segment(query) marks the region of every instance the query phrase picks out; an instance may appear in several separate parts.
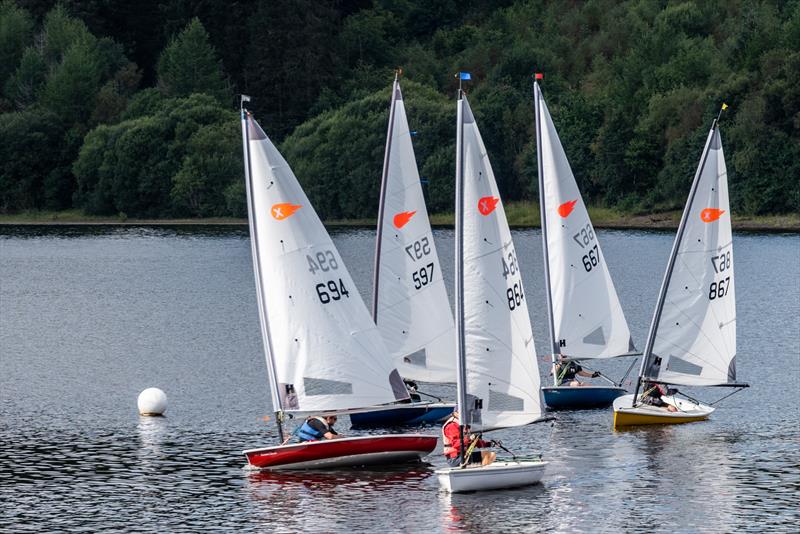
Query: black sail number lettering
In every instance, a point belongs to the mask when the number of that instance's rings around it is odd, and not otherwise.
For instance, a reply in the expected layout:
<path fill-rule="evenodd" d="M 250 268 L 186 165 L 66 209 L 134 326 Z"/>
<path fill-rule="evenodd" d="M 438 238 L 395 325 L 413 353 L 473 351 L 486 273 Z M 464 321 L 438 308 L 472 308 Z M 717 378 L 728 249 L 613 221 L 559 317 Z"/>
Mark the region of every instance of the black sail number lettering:
<path fill-rule="evenodd" d="M 405 247 L 405 250 L 409 257 L 414 261 L 419 260 L 431 253 L 430 243 L 428 237 L 426 236 L 412 243 Z"/>
<path fill-rule="evenodd" d="M 349 298 L 349 292 L 345 286 L 342 279 L 340 278 L 337 280 L 331 280 L 319 283 L 315 286 L 319 299 L 322 304 L 327 304 L 333 301 L 338 301 L 343 298 Z"/>
<path fill-rule="evenodd" d="M 412 280 L 413 280 L 415 289 L 420 289 L 433 281 L 434 262 L 428 264 L 412 274 Z"/>
<path fill-rule="evenodd" d="M 582 259 L 583 264 L 586 272 L 590 272 L 593 268 L 597 266 L 599 262 L 599 249 L 596 243 Z"/>
<path fill-rule="evenodd" d="M 338 269 L 338 263 L 332 250 L 317 251 L 313 256 L 307 253 L 306 257 L 311 275 L 318 273 L 316 271 L 327 272 Z"/>

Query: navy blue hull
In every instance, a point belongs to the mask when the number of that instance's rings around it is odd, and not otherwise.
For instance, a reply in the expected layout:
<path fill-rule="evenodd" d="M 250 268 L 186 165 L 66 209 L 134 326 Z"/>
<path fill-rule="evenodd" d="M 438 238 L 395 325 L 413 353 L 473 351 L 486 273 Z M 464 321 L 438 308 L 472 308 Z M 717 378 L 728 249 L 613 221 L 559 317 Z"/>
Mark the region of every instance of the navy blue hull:
<path fill-rule="evenodd" d="M 550 409 L 557 410 L 598 408 L 610 406 L 615 399 L 627 393 L 625 389 L 621 387 L 605 386 L 582 386 L 578 387 L 562 386 L 560 387 L 543 387 L 542 390 L 545 402 Z"/>
<path fill-rule="evenodd" d="M 454 409 L 455 405 L 443 405 L 438 403 L 434 405 L 424 405 L 418 406 L 413 403 L 397 406 L 384 410 L 350 414 L 352 428 L 364 428 L 410 426 L 417 426 L 437 423 L 448 417 Z"/>

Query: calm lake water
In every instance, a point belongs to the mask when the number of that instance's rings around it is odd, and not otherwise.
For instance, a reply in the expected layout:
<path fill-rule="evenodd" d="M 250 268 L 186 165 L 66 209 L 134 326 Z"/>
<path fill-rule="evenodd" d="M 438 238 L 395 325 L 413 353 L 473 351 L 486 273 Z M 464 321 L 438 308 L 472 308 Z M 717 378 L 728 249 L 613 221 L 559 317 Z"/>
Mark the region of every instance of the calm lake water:
<path fill-rule="evenodd" d="M 238 228 L 0 227 L 0 531 L 108 530 L 185 531 L 232 529 L 243 531 L 491 532 L 544 531 L 797 532 L 800 514 L 800 235 L 735 234 L 739 373 L 753 387 L 726 400 L 708 422 L 613 432 L 611 409 L 558 413 L 558 422 L 495 433 L 513 450 L 540 453 L 551 463 L 541 485 L 519 490 L 453 496 L 440 492 L 432 471 L 444 463 L 439 453 L 410 468 L 322 473 L 262 474 L 245 471 L 242 449 L 276 443 L 275 427 L 264 419 L 271 411 L 258 322 L 248 233 Z M 674 233 L 602 230 L 598 233 L 637 346 L 642 348 Z M 548 346 L 539 231 L 522 230 L 513 232 L 540 355 Z M 370 297 L 374 230 L 336 230 L 333 236 L 363 296 Z M 166 418 L 142 418 L 136 414 L 137 393 L 150 385 L 164 389 L 170 399 Z M 453 232 L 442 228 L 434 233 L 445 268 L 452 265 Z M 630 360 L 598 364 L 607 375 L 622 377 Z M 729 390 L 697 390 L 698 397 L 713 402 Z M 432 386 L 427 390 L 452 395 L 449 388 Z M 547 364 L 539 362 L 544 382 L 549 381 Z"/>

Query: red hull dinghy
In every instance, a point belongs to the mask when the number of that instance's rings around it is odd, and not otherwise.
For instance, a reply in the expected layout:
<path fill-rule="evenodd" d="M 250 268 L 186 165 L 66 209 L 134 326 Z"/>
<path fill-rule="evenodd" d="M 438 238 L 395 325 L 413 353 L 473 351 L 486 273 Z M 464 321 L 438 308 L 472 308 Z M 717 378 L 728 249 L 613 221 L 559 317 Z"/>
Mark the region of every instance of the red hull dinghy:
<path fill-rule="evenodd" d="M 337 249 L 289 166 L 248 111 L 242 108 L 242 127 L 250 232 L 260 322 L 279 443 L 286 443 L 282 423 L 288 415 L 324 413 L 328 416 L 378 407 L 385 409 L 400 401 L 409 401 L 409 394 L 376 325 L 373 321 Z M 438 437 L 411 434 L 347 437 L 244 450 L 249 466 L 260 469 L 309 469 L 367 465 L 420 459 L 435 448 Z M 313 437 L 317 439 L 328 433 L 317 430 Z"/>
<path fill-rule="evenodd" d="M 433 451 L 437 443 L 438 437 L 415 434 L 404 434 L 400 435 L 385 435 L 350 437 L 331 440 L 317 441 L 247 450 L 244 453 L 250 466 L 260 469 L 314 469 L 348 467 L 367 465 L 390 464 L 419 460 Z"/>

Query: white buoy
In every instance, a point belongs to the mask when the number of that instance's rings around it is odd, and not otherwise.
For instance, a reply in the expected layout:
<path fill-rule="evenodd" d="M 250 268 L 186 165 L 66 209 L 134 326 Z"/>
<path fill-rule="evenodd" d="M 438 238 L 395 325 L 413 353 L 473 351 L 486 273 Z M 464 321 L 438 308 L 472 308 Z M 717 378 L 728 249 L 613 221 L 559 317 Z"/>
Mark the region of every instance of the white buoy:
<path fill-rule="evenodd" d="M 148 388 L 139 393 L 137 404 L 140 415 L 147 416 L 162 416 L 167 407 L 167 396 L 160 388 Z"/>

